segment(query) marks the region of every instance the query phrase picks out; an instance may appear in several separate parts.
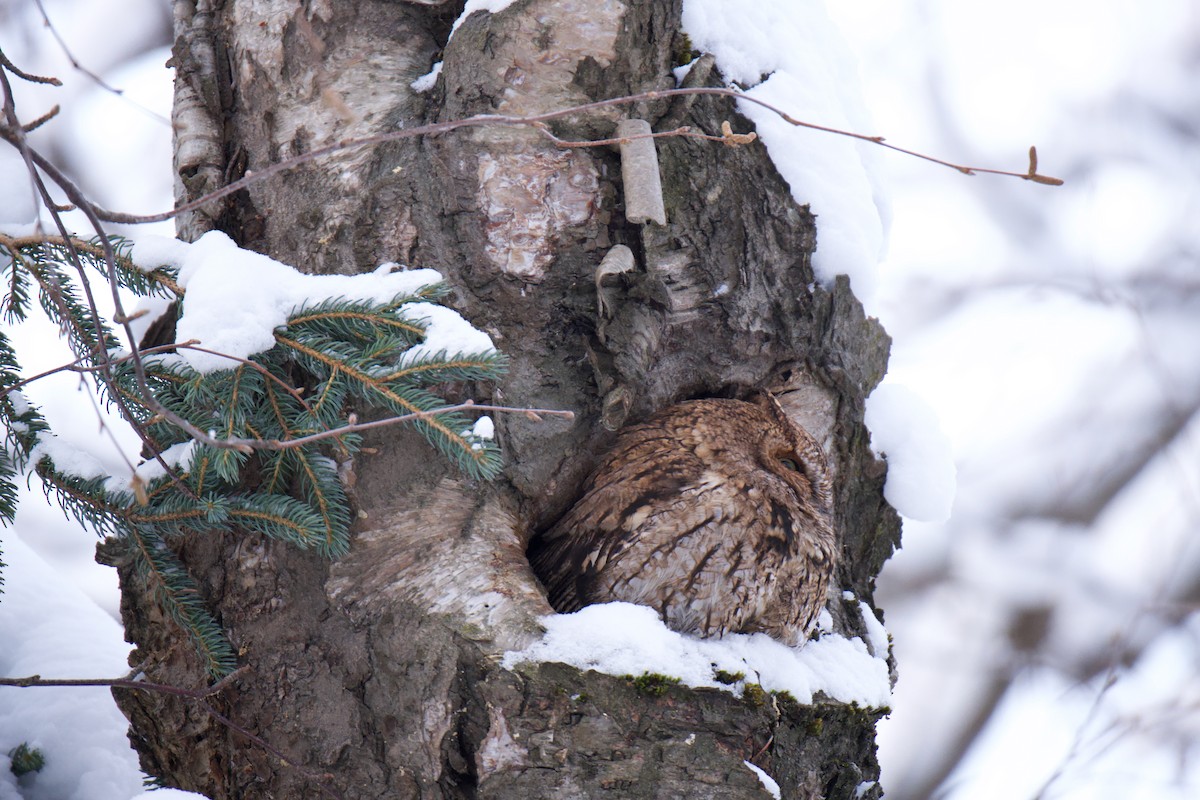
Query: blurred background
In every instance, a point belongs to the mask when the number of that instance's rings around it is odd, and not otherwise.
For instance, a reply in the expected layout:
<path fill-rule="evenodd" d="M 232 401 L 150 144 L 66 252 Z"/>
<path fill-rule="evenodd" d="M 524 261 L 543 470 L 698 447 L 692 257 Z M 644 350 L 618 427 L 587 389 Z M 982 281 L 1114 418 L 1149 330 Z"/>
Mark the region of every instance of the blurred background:
<path fill-rule="evenodd" d="M 1067 180 L 1059 189 L 991 176 L 970 177 L 894 153 L 883 158 L 894 206 L 889 252 L 875 297 L 863 299 L 894 337 L 890 381 L 907 385 L 934 406 L 955 449 L 960 484 L 952 518 L 940 525 L 905 522 L 904 548 L 884 569 L 877 598 L 894 641 L 900 673 L 891 716 L 879 729 L 885 786 L 889 800 L 937 798 L 1200 798 L 1200 263 L 1200 6 L 1192 0 L 1010 0 L 837 0 L 827 9 L 860 59 L 864 93 L 879 133 L 898 145 L 976 166 L 1025 170 L 1028 145 L 1038 145 L 1041 172 Z M 21 68 L 65 81 L 54 97 L 64 111 L 38 141 L 103 206 L 143 214 L 170 206 L 170 4 L 165 0 L 44 0 L 45 8 L 77 63 L 122 92 L 117 95 L 72 65 L 31 0 L 0 0 L 0 48 Z M 49 507 L 36 489 L 27 495 L 14 532 L 115 617 L 115 574 L 91 562 L 94 539 Z M 77 377 L 62 376 L 29 389 L 55 425 L 95 438 L 98 425 Z M 25 326 L 13 335 L 31 373 L 68 361 L 52 326 Z M 16 99 L 26 117 L 45 112 L 45 90 Z M 0 159 L 0 180 L 10 180 L 12 162 Z"/>
<path fill-rule="evenodd" d="M 984 176 L 966 178 L 909 158 L 887 158 L 895 209 L 889 253 L 872 307 L 895 339 L 889 379 L 909 385 L 935 407 L 955 449 L 959 486 L 952 518 L 939 526 L 906 522 L 903 550 L 883 569 L 877 598 L 894 639 L 900 675 L 891 716 L 880 728 L 887 798 L 1200 798 L 1200 426 L 1200 6 L 1190 0 L 1098 1 L 847 0 L 826 5 L 860 58 L 865 94 L 879 133 L 889 140 L 962 163 L 1021 170 L 1027 146 L 1037 144 L 1043 171 L 1068 181 L 1061 189 Z"/>

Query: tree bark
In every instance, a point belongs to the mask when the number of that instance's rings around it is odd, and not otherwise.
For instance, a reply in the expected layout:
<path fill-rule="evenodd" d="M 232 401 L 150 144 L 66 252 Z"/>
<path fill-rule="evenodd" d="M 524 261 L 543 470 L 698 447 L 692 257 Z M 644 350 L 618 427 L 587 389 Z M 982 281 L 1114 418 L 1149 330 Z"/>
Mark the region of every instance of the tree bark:
<path fill-rule="evenodd" d="M 884 711 L 821 701 L 806 706 L 675 686 L 650 696 L 626 679 L 551 663 L 500 669 L 498 655 L 535 639 L 550 608 L 523 554 L 532 534 L 551 525 L 576 498 L 581 482 L 621 425 L 681 399 L 768 389 L 826 446 L 836 470 L 836 511 L 843 552 L 837 586 L 869 602 L 876 573 L 898 542 L 899 521 L 881 498 L 885 467 L 870 454 L 862 401 L 885 372 L 889 340 L 877 322 L 867 319 L 844 278 L 828 289 L 815 283 L 809 261 L 817 242 L 813 216 L 795 203 L 760 143 L 737 148 L 681 138 L 658 140 L 667 225 L 626 220 L 617 148 L 560 148 L 532 129 L 482 127 L 339 152 L 264 181 L 180 220 L 184 239 L 220 227 L 244 245 L 313 273 L 359 273 L 388 260 L 440 269 L 455 290 L 454 305 L 512 359 L 490 399 L 500 404 L 574 410 L 574 422 L 498 414 L 497 431 L 508 462 L 503 479 L 487 485 L 461 479 L 414 434 L 393 429 L 374 437 L 356 467 L 359 520 L 351 553 L 337 562 L 231 530 L 188 539 L 179 550 L 249 669 L 209 705 L 286 756 L 286 762 L 189 701 L 157 694 L 117 692 L 145 769 L 165 783 L 220 798 L 340 796 L 346 798 L 765 797 L 765 790 L 742 762 L 751 759 L 779 780 L 786 798 L 879 797 L 875 754 L 873 725 Z M 689 47 L 679 28 L 680 2 L 624 3 L 614 0 L 523 0 L 496 14 L 476 12 L 446 41 L 461 4 L 276 0 L 180 0 L 175 7 L 179 200 L 191 200 L 241 175 L 333 141 L 481 113 L 532 114 L 674 85 L 670 70 Z M 199 687 L 205 677 L 186 640 L 155 608 L 131 570 L 122 567 L 123 615 L 136 662 L 154 682 Z M 739 132 L 752 128 L 725 98 L 651 101 L 567 119 L 552 129 L 562 139 L 608 138 L 625 117 L 716 132 L 727 119 Z M 598 287 L 597 264 L 618 243 L 633 250 L 637 268 Z M 857 602 L 830 606 L 840 631 L 861 633 Z M 445 64 L 435 89 L 424 95 L 409 87 L 440 55 Z"/>

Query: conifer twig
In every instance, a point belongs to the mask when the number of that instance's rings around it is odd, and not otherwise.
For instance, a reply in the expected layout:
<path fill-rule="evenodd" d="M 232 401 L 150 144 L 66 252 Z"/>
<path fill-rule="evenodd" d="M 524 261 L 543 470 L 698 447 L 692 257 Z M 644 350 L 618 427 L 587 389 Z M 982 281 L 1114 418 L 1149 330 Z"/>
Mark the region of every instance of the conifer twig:
<path fill-rule="evenodd" d="M 40 199 L 49 211 L 52 219 L 62 238 L 69 261 L 76 271 L 92 319 L 98 322 L 102 319 L 83 265 L 73 239 L 67 231 L 58 207 L 54 202 L 39 169 L 84 213 L 99 238 L 103 252 L 116 318 L 125 320 L 121 324 L 129 341 L 134 338 L 120 296 L 115 253 L 111 241 L 105 236 L 101 219 L 95 207 L 75 184 L 55 166 L 28 144 L 26 133 L 17 116 L 11 87 L 6 69 L 28 80 L 32 78 L 19 72 L 0 52 L 0 89 L 3 93 L 3 121 L 0 125 L 0 135 L 20 152 L 25 162 L 34 188 L 35 200 Z M 149 390 L 142 361 L 134 349 L 132 362 L 138 387 L 147 406 L 187 431 L 202 433 L 188 422 L 161 405 Z M 93 355 L 107 386 L 116 387 L 111 354 L 103 345 L 104 334 L 101 330 L 99 346 L 94 347 Z M 150 437 L 138 424 L 125 399 L 114 389 L 111 396 L 125 418 L 129 421 L 141 440 L 148 445 L 152 444 Z M 156 451 L 154 457 L 167 474 L 178 481 L 178 476 Z M 57 303 L 63 303 L 61 295 L 51 291 Z"/>

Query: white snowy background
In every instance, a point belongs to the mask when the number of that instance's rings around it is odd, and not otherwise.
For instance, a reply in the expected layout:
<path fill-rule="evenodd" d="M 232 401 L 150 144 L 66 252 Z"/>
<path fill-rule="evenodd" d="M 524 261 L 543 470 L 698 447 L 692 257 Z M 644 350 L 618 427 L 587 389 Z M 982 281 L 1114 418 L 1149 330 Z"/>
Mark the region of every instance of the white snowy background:
<path fill-rule="evenodd" d="M 814 0 L 757 0 L 733 17 L 765 19 L 773 34 L 741 45 L 779 73 L 831 68 L 820 91 L 781 74 L 757 90 L 792 109 L 832 115 L 812 122 L 863 125 L 897 144 L 965 163 L 1022 170 L 1028 145 L 1038 145 L 1042 171 L 1068 180 L 1061 189 L 987 176 L 972 177 L 880 150 L 858 174 L 837 171 L 861 147 L 829 142 L 809 160 L 763 136 L 786 177 L 819 215 L 823 272 L 850 271 L 857 291 L 894 337 L 888 403 L 872 413 L 917 420 L 932 406 L 947 442 L 918 436 L 932 465 L 948 445 L 957 466 L 957 494 L 947 522 L 905 522 L 905 548 L 884 569 L 877 597 L 896 647 L 901 676 L 879 738 L 888 798 L 1192 798 L 1200 795 L 1200 535 L 1200 446 L 1194 421 L 1200 404 L 1200 81 L 1200 8 L 1191 0 L 1015 0 L 1004 5 L 965 0 L 838 0 L 826 10 L 859 61 L 864 102 L 851 97 L 856 79 L 837 42 L 789 50 L 786 37 L 826 28 Z M 76 60 L 125 92 L 117 97 L 72 67 L 28 0 L 0 1 L 0 47 L 19 66 L 66 82 L 56 91 L 14 83 L 18 107 L 28 120 L 58 102 L 64 113 L 35 140 L 102 205 L 130 212 L 159 211 L 170 204 L 168 4 L 159 0 L 46 0 L 45 6 Z M 2 531 L 7 584 L 0 600 L 0 673 L 116 677 L 125 665 L 113 572 L 91 562 L 94 538 L 47 506 L 36 489 L 26 494 L 16 526 Z M 0 798 L 125 800 L 142 792 L 135 758 L 124 744 L 124 722 L 104 689 L 0 689 Z M 103 432 L 77 377 L 57 376 L 28 390 L 62 437 L 86 443 L 116 474 L 126 468 Z M 12 333 L 30 373 L 67 361 L 52 326 L 30 325 Z M 23 740 L 42 747 L 49 763 L 40 775 L 19 781 L 4 769 L 4 753 Z M 29 199 L 12 188 L 21 168 L 0 152 L 0 224 Z M 894 459 L 915 457 L 900 422 L 884 422 L 874 445 Z M 908 509 L 911 518 L 940 519 L 949 493 L 927 484 L 903 493 L 933 507 Z M 719 14 L 719 2 L 687 0 L 693 14 Z M 788 105 L 777 89 L 807 90 Z M 924 472 L 930 484 L 947 481 L 945 470 Z M 134 232 L 170 235 L 169 224 Z"/>

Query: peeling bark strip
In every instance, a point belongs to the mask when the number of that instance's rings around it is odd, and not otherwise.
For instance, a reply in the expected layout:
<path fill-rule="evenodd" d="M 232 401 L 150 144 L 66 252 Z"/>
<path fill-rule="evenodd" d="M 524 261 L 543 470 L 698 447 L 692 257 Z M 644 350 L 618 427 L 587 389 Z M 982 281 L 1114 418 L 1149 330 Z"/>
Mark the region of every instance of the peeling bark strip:
<path fill-rule="evenodd" d="M 212 704 L 288 757 L 283 764 L 185 701 L 159 694 L 116 692 L 146 770 L 168 784 L 224 800 L 306 797 L 531 800 L 535 798 L 761 798 L 764 789 L 743 762 L 752 761 L 779 782 L 785 798 L 877 799 L 873 725 L 884 710 L 674 687 L 650 696 L 626 679 L 549 663 L 500 669 L 498 655 L 540 634 L 539 617 L 550 610 L 524 553 L 532 532 L 548 529 L 577 498 L 580 485 L 620 426 L 680 400 L 763 388 L 784 394 L 783 405 L 824 441 L 838 479 L 834 515 L 843 550 L 837 584 L 870 602 L 874 577 L 898 539 L 898 520 L 882 500 L 884 466 L 869 452 L 862 402 L 885 372 L 889 339 L 841 280 L 829 290 L 815 285 L 809 261 L 816 245 L 813 217 L 796 203 L 761 147 L 732 148 L 680 138 L 656 145 L 662 214 L 649 226 L 620 214 L 623 160 L 615 149 L 558 150 L 531 131 L 477 129 L 348 152 L 260 182 L 236 196 L 211 221 L 242 243 L 311 272 L 368 272 L 389 259 L 443 271 L 462 315 L 487 331 L 512 363 L 490 398 L 500 405 L 573 409 L 575 423 L 499 415 L 495 431 L 507 458 L 504 480 L 482 487 L 450 473 L 416 433 L 379 428 L 356 465 L 358 526 L 350 554 L 337 563 L 232 530 L 185 538 L 175 545 L 249 669 Z M 533 114 L 615 96 L 673 87 L 674 53 L 688 50 L 680 29 L 680 0 L 626 4 L 615 0 L 518 0 L 498 13 L 475 12 L 448 38 L 456 5 L 350 0 L 179 0 L 176 52 L 197 54 L 178 75 L 181 113 L 208 113 L 177 145 L 202 179 L 179 189 L 190 200 L 204 184 L 340 138 L 487 113 Z M 144 579 L 122 566 L 123 617 L 138 665 L 153 682 L 193 687 L 204 680 L 190 646 L 158 610 Z M 748 131 L 728 98 L 651 101 L 627 111 L 655 130 L 682 124 L 713 133 L 727 120 Z M 555 134 L 573 139 L 610 137 L 621 110 L 555 122 Z M 859 606 L 834 601 L 829 608 L 838 631 L 863 635 Z M 421 96 L 409 87 L 439 59 L 444 65 L 434 90 Z"/>
<path fill-rule="evenodd" d="M 650 123 L 640 119 L 629 119 L 620 121 L 617 127 L 616 136 L 622 139 L 620 146 L 622 174 L 626 217 L 630 222 L 641 224 L 652 221 L 660 225 L 667 224 L 655 140 L 649 137 L 652 131 Z"/>
<path fill-rule="evenodd" d="M 612 304 L 612 300 L 606 297 L 606 293 L 615 294 L 617 290 L 618 276 L 633 272 L 636 268 L 635 258 L 630 248 L 625 245 L 616 245 L 606 254 L 597 268 L 595 278 L 598 311 L 600 316 L 605 319 L 611 318 L 615 310 Z"/>

